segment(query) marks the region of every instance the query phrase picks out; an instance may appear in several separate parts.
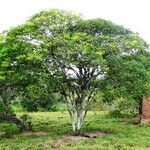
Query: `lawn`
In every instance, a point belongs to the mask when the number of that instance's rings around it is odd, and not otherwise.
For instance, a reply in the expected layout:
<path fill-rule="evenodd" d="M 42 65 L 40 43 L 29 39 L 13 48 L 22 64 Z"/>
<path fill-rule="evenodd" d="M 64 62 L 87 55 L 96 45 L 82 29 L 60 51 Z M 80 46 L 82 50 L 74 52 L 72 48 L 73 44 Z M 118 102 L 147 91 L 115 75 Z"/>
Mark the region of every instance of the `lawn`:
<path fill-rule="evenodd" d="M 73 141 L 66 141 L 63 137 L 67 134 L 71 134 L 71 126 L 69 117 L 67 112 L 38 112 L 36 113 L 27 113 L 32 117 L 33 125 L 33 129 L 35 132 L 40 131 L 46 132 L 46 134 L 33 135 L 21 134 L 15 126 L 11 124 L 5 123 L 0 123 L 0 132 L 6 132 L 6 135 L 0 136 L 0 150 L 47 150 L 51 149 L 66 150 L 75 149 L 80 150 L 84 149 L 99 150 L 150 150 L 150 125 L 143 125 L 139 124 L 139 125 L 132 124 L 129 120 L 119 119 L 114 118 L 103 112 L 89 112 L 84 125 L 81 132 L 90 131 L 102 131 L 110 134 L 108 134 L 102 137 L 86 139 L 87 140 Z M 19 113 L 17 115 L 19 116 L 23 113 Z"/>

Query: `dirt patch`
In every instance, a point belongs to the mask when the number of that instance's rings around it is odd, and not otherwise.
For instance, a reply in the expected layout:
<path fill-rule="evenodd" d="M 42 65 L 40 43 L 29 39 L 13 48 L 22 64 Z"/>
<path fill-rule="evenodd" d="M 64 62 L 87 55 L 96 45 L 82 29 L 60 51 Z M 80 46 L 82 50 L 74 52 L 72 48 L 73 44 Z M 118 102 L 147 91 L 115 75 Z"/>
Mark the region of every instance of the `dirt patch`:
<path fill-rule="evenodd" d="M 26 132 L 22 133 L 23 135 L 28 136 L 33 136 L 38 137 L 47 135 L 48 133 L 41 131 L 37 132 Z"/>
<path fill-rule="evenodd" d="M 86 132 L 84 135 L 85 137 L 92 138 L 101 137 L 107 135 L 108 135 L 108 133 L 97 131 L 88 131 L 90 132 Z"/>
<path fill-rule="evenodd" d="M 69 141 L 74 141 L 85 140 L 89 138 L 81 135 L 66 135 L 65 137 L 64 135 L 64 140 Z"/>
<path fill-rule="evenodd" d="M 101 137 L 111 134 L 109 133 L 108 133 L 97 131 L 90 131 L 88 132 L 84 133 L 86 134 L 80 135 L 68 135 L 64 136 L 64 140 L 67 141 L 73 141 L 86 140 L 90 138 L 94 138 Z"/>

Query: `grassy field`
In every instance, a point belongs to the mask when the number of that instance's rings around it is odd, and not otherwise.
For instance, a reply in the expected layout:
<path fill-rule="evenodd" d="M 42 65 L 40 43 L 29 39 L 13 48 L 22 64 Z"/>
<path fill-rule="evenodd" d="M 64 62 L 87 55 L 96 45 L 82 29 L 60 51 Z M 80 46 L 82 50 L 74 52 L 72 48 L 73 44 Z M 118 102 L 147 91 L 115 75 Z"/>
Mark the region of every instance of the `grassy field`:
<path fill-rule="evenodd" d="M 86 140 L 76 141 L 64 141 L 63 136 L 67 134 L 71 134 L 71 126 L 69 117 L 67 112 L 39 112 L 37 113 L 28 113 L 32 118 L 34 124 L 33 128 L 35 132 L 39 131 L 43 131 L 47 133 L 46 135 L 42 135 L 42 134 L 38 136 L 32 135 L 20 134 L 16 127 L 12 124 L 0 123 L 0 132 L 4 131 L 7 134 L 4 136 L 0 136 L 0 150 L 47 150 L 51 149 L 64 150 L 68 150 L 72 149 L 79 150 L 84 150 L 88 149 L 95 150 L 150 150 L 150 125 L 135 125 L 130 122 L 126 120 L 113 118 L 103 112 L 90 112 L 85 120 L 85 124 L 82 129 L 82 132 L 89 131 L 102 131 L 112 133 L 105 136 L 97 138 L 91 138 Z M 19 116 L 23 113 L 19 113 L 17 115 Z"/>

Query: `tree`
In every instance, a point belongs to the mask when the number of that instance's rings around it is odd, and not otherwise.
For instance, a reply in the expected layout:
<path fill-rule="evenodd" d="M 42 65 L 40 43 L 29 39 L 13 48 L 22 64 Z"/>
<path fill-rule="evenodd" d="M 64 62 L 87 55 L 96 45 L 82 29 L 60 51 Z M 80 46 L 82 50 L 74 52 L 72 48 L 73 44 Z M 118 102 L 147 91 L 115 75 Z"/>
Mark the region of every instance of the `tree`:
<path fill-rule="evenodd" d="M 54 35 L 58 33 L 61 29 L 66 30 L 67 26 L 66 25 L 74 22 L 79 19 L 79 17 L 71 13 L 63 11 L 55 10 L 56 9 L 48 11 L 43 11 L 33 16 L 24 24 L 10 30 L 7 33 L 5 40 L 1 46 L 0 57 L 1 72 L 0 73 L 4 75 L 0 77 L 4 79 L 6 76 L 8 81 L 9 79 L 15 87 L 16 86 L 19 91 L 25 91 L 28 86 L 33 85 L 37 82 L 41 87 L 44 86 L 52 86 L 53 81 L 53 77 L 49 75 L 49 71 L 44 64 L 44 60 L 46 53 L 47 55 L 47 50 L 45 50 L 42 46 L 44 45 L 41 43 L 47 44 L 46 42 Z"/>
<path fill-rule="evenodd" d="M 84 20 L 78 16 L 68 12 L 56 10 L 51 10 L 49 11 L 44 11 L 35 15 L 24 24 L 13 29 L 8 32 L 5 45 L 1 52 L 1 66 L 4 66 L 3 71 L 9 78 L 15 87 L 17 87 L 17 91 L 27 94 L 25 89 L 37 83 L 41 85 L 50 87 L 52 91 L 59 92 L 64 96 L 71 119 L 73 131 L 78 134 L 82 126 L 88 110 L 93 102 L 97 92 L 103 90 L 105 86 L 104 85 L 111 73 L 112 65 L 115 60 L 125 57 L 123 60 L 129 60 L 130 55 L 136 56 L 143 53 L 147 47 L 146 43 L 136 34 L 128 30 L 121 26 L 116 25 L 112 22 L 101 19 L 88 20 Z M 113 86 L 114 82 L 110 82 L 110 85 Z M 48 81 L 51 84 L 47 84 Z"/>
<path fill-rule="evenodd" d="M 56 37 L 52 38 L 49 44 L 50 50 L 51 48 L 50 54 L 47 58 L 47 65 L 53 67 L 50 67 L 54 76 L 60 77 L 60 91 L 63 95 L 66 101 L 67 106 L 69 113 L 71 117 L 73 130 L 76 133 L 78 133 L 83 123 L 85 117 L 92 101 L 98 90 L 97 86 L 99 81 L 98 77 L 104 76 L 105 70 L 105 61 L 102 57 L 102 52 L 98 50 L 100 50 L 100 43 L 95 40 L 95 37 L 81 32 L 75 33 L 68 33 L 57 35 Z"/>
<path fill-rule="evenodd" d="M 84 21 L 79 24 L 77 28 L 72 28 L 72 30 L 74 30 L 78 31 L 79 29 L 88 33 L 96 34 L 101 35 L 101 34 L 105 35 L 104 43 L 106 47 L 106 49 L 103 55 L 107 62 L 107 70 L 108 70 L 104 80 L 100 87 L 101 87 L 101 91 L 103 91 L 104 100 L 109 102 L 117 99 L 118 98 L 124 98 L 129 100 L 130 101 L 135 101 L 136 103 L 135 107 L 140 111 L 141 109 L 141 96 L 144 94 L 148 96 L 149 96 L 150 82 L 150 63 L 149 59 L 150 59 L 149 47 L 143 39 L 138 36 L 138 34 L 132 32 L 120 26 L 118 26 L 108 21 L 97 19 L 95 20 L 88 20 L 89 24 L 87 25 Z M 110 36 L 115 34 L 116 38 L 116 40 L 112 40 L 112 42 Z M 100 26 L 98 22 L 102 22 Z M 118 37 L 119 40 L 117 40 Z"/>
<path fill-rule="evenodd" d="M 58 76 L 61 78 L 60 83 L 60 89 L 64 96 L 67 104 L 69 113 L 71 117 L 73 130 L 76 134 L 79 132 L 84 120 L 84 119 L 97 92 L 98 91 L 103 90 L 106 81 L 110 73 L 113 61 L 119 58 L 125 57 L 126 60 L 131 55 L 136 57 L 138 54 L 142 54 L 147 46 L 143 39 L 142 39 L 137 35 L 126 29 L 122 27 L 101 19 L 95 19 L 97 20 L 80 21 L 76 24 L 70 27 L 68 31 L 62 34 L 58 34 L 54 37 L 50 39 L 47 49 L 50 49 L 50 52 L 46 59 L 47 61 L 47 65 L 53 70 L 52 72 L 54 76 Z M 134 65 L 138 68 L 139 63 Z M 112 86 L 115 83 L 111 83 Z M 137 70 L 134 71 L 137 73 Z"/>
<path fill-rule="evenodd" d="M 103 91 L 103 92 L 105 96 L 105 100 L 110 102 L 118 98 L 122 98 L 126 99 L 132 103 L 134 103 L 134 106 L 130 106 L 136 109 L 140 114 L 141 112 L 141 107 L 142 95 L 144 95 L 149 96 L 150 90 L 150 55 L 149 51 L 144 51 L 139 53 L 133 54 L 124 55 L 119 57 L 115 56 L 110 59 L 110 66 L 109 71 L 105 80 Z"/>
<path fill-rule="evenodd" d="M 50 38 L 53 34 L 57 34 L 62 28 L 65 30 L 67 26 L 65 24 L 69 24 L 79 19 L 79 17 L 71 13 L 63 11 L 55 10 L 48 11 L 44 11 L 37 14 L 32 17 L 24 24 L 10 30 L 6 34 L 5 38 L 0 35 L 0 87 L 1 113 L 0 118 L 16 123 L 21 121 L 15 121 L 13 112 L 12 113 L 11 103 L 14 99 L 15 96 L 21 96 L 24 98 L 31 98 L 31 94 L 33 96 L 32 99 L 36 100 L 40 98 L 47 97 L 46 94 L 52 95 L 52 91 L 56 90 L 56 85 L 53 84 L 54 78 L 50 74 L 44 63 L 44 57 L 46 53 L 45 49 L 41 46 L 44 41 L 46 45 L 46 40 Z M 41 88 L 42 93 L 33 92 L 37 88 Z M 5 92 L 8 90 L 10 92 Z M 47 90 L 45 94 L 44 91 Z"/>

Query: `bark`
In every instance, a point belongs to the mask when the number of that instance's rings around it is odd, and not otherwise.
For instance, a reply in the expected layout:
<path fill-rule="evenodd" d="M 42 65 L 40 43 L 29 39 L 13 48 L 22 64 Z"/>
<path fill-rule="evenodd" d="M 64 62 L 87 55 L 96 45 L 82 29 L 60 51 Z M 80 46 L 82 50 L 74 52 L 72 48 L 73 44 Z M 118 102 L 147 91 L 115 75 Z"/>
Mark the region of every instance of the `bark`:
<path fill-rule="evenodd" d="M 81 125 L 82 127 L 83 117 L 82 111 L 81 109 L 78 115 L 78 116 L 77 120 L 78 118 L 77 123 L 77 131 L 80 131 Z"/>
<path fill-rule="evenodd" d="M 17 118 L 15 117 L 17 116 L 13 116 L 8 114 L 0 113 L 0 119 L 5 120 L 3 121 L 8 121 L 8 122 L 16 124 L 17 126 L 20 130 L 20 131 L 25 132 L 23 131 L 28 131 L 28 129 L 24 123 L 20 120 Z"/>
<path fill-rule="evenodd" d="M 71 112 L 71 116 L 72 126 L 74 134 L 79 134 L 80 132 L 81 127 L 83 123 L 83 118 L 84 120 L 83 115 L 83 109 L 79 109 L 81 110 L 75 110 Z"/>
<path fill-rule="evenodd" d="M 76 122 L 75 113 L 76 112 L 72 111 L 71 116 L 72 124 L 73 132 L 76 133 Z"/>
<path fill-rule="evenodd" d="M 79 116 L 78 114 L 76 118 L 76 112 L 72 112 L 71 118 L 72 124 L 72 128 L 75 135 L 79 134 L 80 132 L 81 127 L 82 125 L 82 121 L 83 119 L 82 116 L 81 112 Z"/>

